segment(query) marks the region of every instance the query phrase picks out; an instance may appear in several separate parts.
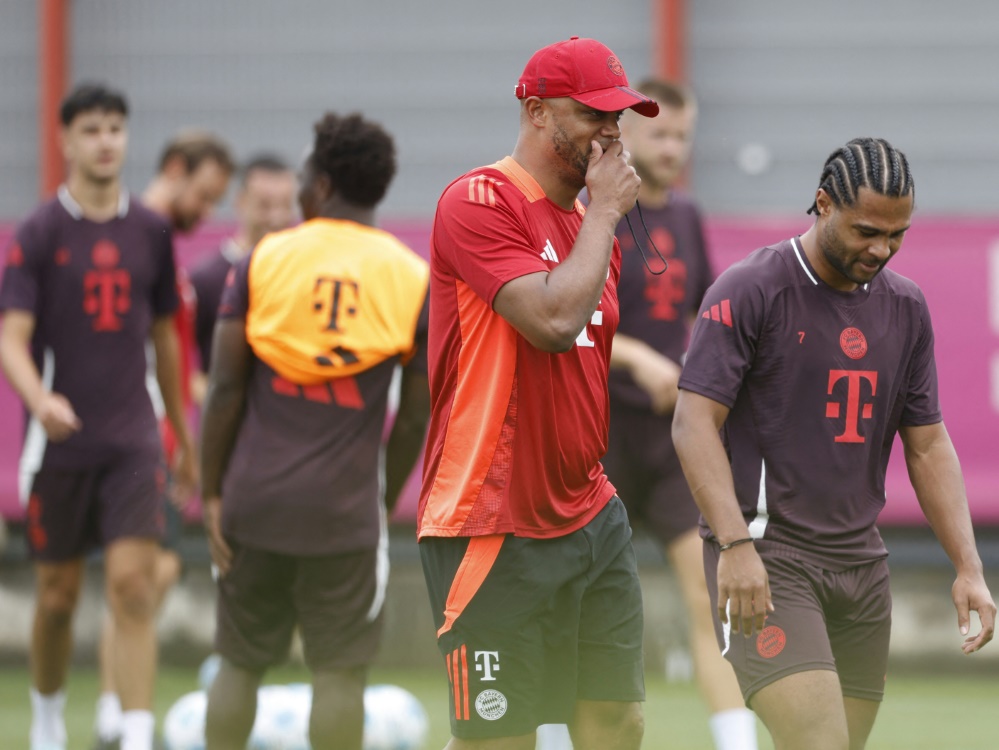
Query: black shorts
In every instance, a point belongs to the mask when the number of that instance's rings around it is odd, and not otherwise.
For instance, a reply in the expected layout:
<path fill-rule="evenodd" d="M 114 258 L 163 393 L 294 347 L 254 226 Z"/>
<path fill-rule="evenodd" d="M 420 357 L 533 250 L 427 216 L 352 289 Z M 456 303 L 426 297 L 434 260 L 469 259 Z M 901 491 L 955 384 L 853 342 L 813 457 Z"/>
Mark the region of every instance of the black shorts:
<path fill-rule="evenodd" d="M 886 676 L 891 625 L 891 598 L 887 560 L 883 559 L 838 571 L 827 570 L 797 558 L 790 547 L 759 540 L 756 545 L 767 571 L 775 611 L 768 614 L 763 632 L 749 638 L 732 632 L 715 617 L 716 634 L 725 657 L 732 663 L 747 703 L 758 690 L 790 674 L 817 669 L 837 671 L 844 696 L 875 701 L 882 701 Z M 717 568 L 719 554 L 716 542 L 705 542 L 705 569 L 711 601 L 717 602 Z"/>
<path fill-rule="evenodd" d="M 534 539 L 502 535 L 449 538 L 424 538 L 419 544 L 439 641 L 450 681 L 450 711 L 452 735 L 466 739 L 509 737 L 532 733 L 540 723 L 568 723 L 577 700 L 641 702 L 645 699 L 642 658 L 643 612 L 631 531 L 623 504 L 616 496 L 587 526 L 566 536 L 550 539 Z"/>
<path fill-rule="evenodd" d="M 288 555 L 242 546 L 229 540 L 233 555 L 232 568 L 218 583 L 217 624 L 214 649 L 234 665 L 258 673 L 287 659 L 296 624 L 300 627 L 306 665 L 313 671 L 336 671 L 367 665 L 375 656 L 382 632 L 383 605 L 388 573 L 387 551 L 380 548 L 336 555 L 311 557 Z"/>
<path fill-rule="evenodd" d="M 162 459 L 157 453 L 136 452 L 123 454 L 115 460 L 88 469 L 63 469 L 43 467 L 31 478 L 26 517 L 26 534 L 32 559 L 49 562 L 61 562 L 79 558 L 120 538 L 162 538 L 165 525 L 163 506 L 165 475 Z"/>
<path fill-rule="evenodd" d="M 697 528 L 700 514 L 685 478 L 671 438 L 672 415 L 660 416 L 649 411 L 614 403 L 610 422 L 608 452 L 602 461 L 606 474 L 622 498 L 633 521 L 640 522 L 664 545 L 668 545 L 684 534 Z"/>

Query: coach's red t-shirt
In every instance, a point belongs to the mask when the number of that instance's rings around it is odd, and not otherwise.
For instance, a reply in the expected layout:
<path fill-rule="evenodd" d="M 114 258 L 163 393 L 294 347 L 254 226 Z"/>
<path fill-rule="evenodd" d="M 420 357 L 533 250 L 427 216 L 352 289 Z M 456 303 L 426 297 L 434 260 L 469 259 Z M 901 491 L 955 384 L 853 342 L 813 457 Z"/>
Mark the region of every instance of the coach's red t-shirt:
<path fill-rule="evenodd" d="M 492 308 L 493 298 L 504 284 L 526 274 L 550 271 L 569 256 L 586 210 L 579 202 L 568 212 L 549 200 L 535 180 L 509 156 L 494 165 L 473 170 L 448 186 L 439 202 L 431 241 L 429 364 L 432 410 L 418 518 L 418 536 L 473 536 L 504 533 L 536 538 L 560 537 L 582 527 L 602 509 L 615 492 L 599 460 L 606 451 L 609 410 L 607 383 L 611 345 L 618 320 L 617 284 L 620 270 L 620 248 L 615 240 L 608 276 L 598 308 L 570 351 L 554 355 L 535 348 Z"/>

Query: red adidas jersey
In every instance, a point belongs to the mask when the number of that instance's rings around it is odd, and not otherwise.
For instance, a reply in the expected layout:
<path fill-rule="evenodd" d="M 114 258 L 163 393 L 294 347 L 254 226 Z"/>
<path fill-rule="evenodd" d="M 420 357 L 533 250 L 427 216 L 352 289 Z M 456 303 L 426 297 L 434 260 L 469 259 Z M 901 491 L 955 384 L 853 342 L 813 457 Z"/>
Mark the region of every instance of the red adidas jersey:
<path fill-rule="evenodd" d="M 418 516 L 418 536 L 473 536 L 506 533 L 535 538 L 561 537 L 583 526 L 602 509 L 615 492 L 599 463 L 607 448 L 609 405 L 607 384 L 611 346 L 618 321 L 617 287 L 621 256 L 615 239 L 607 281 L 598 308 L 570 351 L 553 355 L 535 348 L 492 308 L 493 298 L 504 284 L 523 275 L 551 270 L 570 253 L 583 220 L 584 208 L 579 202 L 568 212 L 547 199 L 539 184 L 509 156 L 494 165 L 474 170 L 452 183 L 440 198 L 431 240 L 430 327 L 428 348 L 432 411 Z"/>

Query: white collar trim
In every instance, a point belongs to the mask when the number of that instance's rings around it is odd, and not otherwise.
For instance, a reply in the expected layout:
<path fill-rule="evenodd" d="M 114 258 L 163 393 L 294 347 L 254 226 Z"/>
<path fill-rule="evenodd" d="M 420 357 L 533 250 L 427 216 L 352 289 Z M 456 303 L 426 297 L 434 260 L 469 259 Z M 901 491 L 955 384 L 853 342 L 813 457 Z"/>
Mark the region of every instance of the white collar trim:
<path fill-rule="evenodd" d="M 805 273 L 814 285 L 818 285 L 818 281 L 817 281 L 804 261 L 802 254 L 804 249 L 799 249 L 799 245 L 796 237 L 791 238 L 792 247 L 798 261 Z"/>
<path fill-rule="evenodd" d="M 78 202 L 73 198 L 65 184 L 61 184 L 57 190 L 57 198 L 63 207 L 74 219 L 79 220 L 85 216 L 82 208 Z M 128 213 L 130 198 L 127 189 L 121 188 L 119 192 L 117 215 L 118 218 L 124 218 Z"/>

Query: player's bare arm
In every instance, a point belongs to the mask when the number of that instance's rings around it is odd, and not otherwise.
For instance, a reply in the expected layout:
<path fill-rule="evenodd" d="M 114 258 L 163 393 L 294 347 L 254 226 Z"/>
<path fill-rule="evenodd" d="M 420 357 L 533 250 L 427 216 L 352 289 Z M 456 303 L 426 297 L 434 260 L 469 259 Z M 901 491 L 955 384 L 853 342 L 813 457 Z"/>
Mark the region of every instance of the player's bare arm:
<path fill-rule="evenodd" d="M 49 439 L 55 442 L 63 441 L 82 428 L 82 424 L 68 400 L 60 394 L 48 391 L 43 384 L 30 352 L 30 343 L 35 329 L 35 316 L 30 312 L 12 309 L 5 312 L 0 330 L 0 359 L 6 377 L 29 411 L 42 425 Z"/>
<path fill-rule="evenodd" d="M 211 371 L 202 416 L 201 464 L 203 517 L 212 558 L 221 575 L 227 574 L 233 554 L 221 533 L 221 505 L 222 483 L 238 430 L 243 418 L 252 353 L 245 335 L 245 322 L 243 318 L 222 319 L 216 325 L 213 342 Z"/>
<path fill-rule="evenodd" d="M 966 654 L 976 651 L 993 639 L 997 607 L 984 579 L 982 563 L 977 551 L 959 460 L 943 423 L 931 425 L 902 427 L 899 431 L 903 443 L 909 476 L 924 514 L 955 568 L 957 576 L 952 588 L 952 595 L 958 615 L 958 623 L 961 634 L 967 636 L 961 648 Z M 982 628 L 977 634 L 970 634 L 970 611 L 978 612 Z"/>
<path fill-rule="evenodd" d="M 750 534 L 737 501 L 731 469 L 719 432 L 730 410 L 725 405 L 691 391 L 681 391 L 674 414 L 672 437 L 687 480 L 698 506 L 721 545 L 748 538 Z M 731 621 L 732 630 L 748 636 L 763 629 L 766 613 L 773 610 L 767 572 L 752 543 L 735 545 L 721 552 L 718 570 L 718 613 L 722 623 Z"/>
<path fill-rule="evenodd" d="M 493 302 L 493 308 L 534 346 L 547 352 L 563 352 L 569 350 L 597 307 L 606 281 L 616 225 L 635 203 L 640 180 L 628 160 L 620 141 L 612 141 L 605 152 L 597 141 L 592 141 L 586 179 L 591 200 L 570 255 L 552 271 L 529 274 L 510 281 L 501 288 Z"/>
<path fill-rule="evenodd" d="M 409 367 L 403 368 L 399 407 L 386 448 L 386 485 L 385 502 L 387 511 L 391 514 L 422 449 L 430 412 L 430 390 L 426 374 Z"/>
<path fill-rule="evenodd" d="M 198 468 L 193 442 L 184 411 L 180 380 L 181 372 L 179 345 L 172 316 L 160 316 L 154 320 L 151 330 L 151 338 L 156 352 L 156 374 L 166 413 L 178 441 L 178 451 L 174 468 L 177 485 L 173 500 L 180 508 L 187 503 L 197 488 L 198 480 Z"/>
<path fill-rule="evenodd" d="M 611 358 L 611 367 L 626 369 L 635 381 L 650 397 L 653 412 L 661 415 L 671 413 L 675 407 L 678 394 L 678 385 L 681 369 L 677 363 L 657 351 L 640 339 L 617 332 L 614 337 Z"/>

